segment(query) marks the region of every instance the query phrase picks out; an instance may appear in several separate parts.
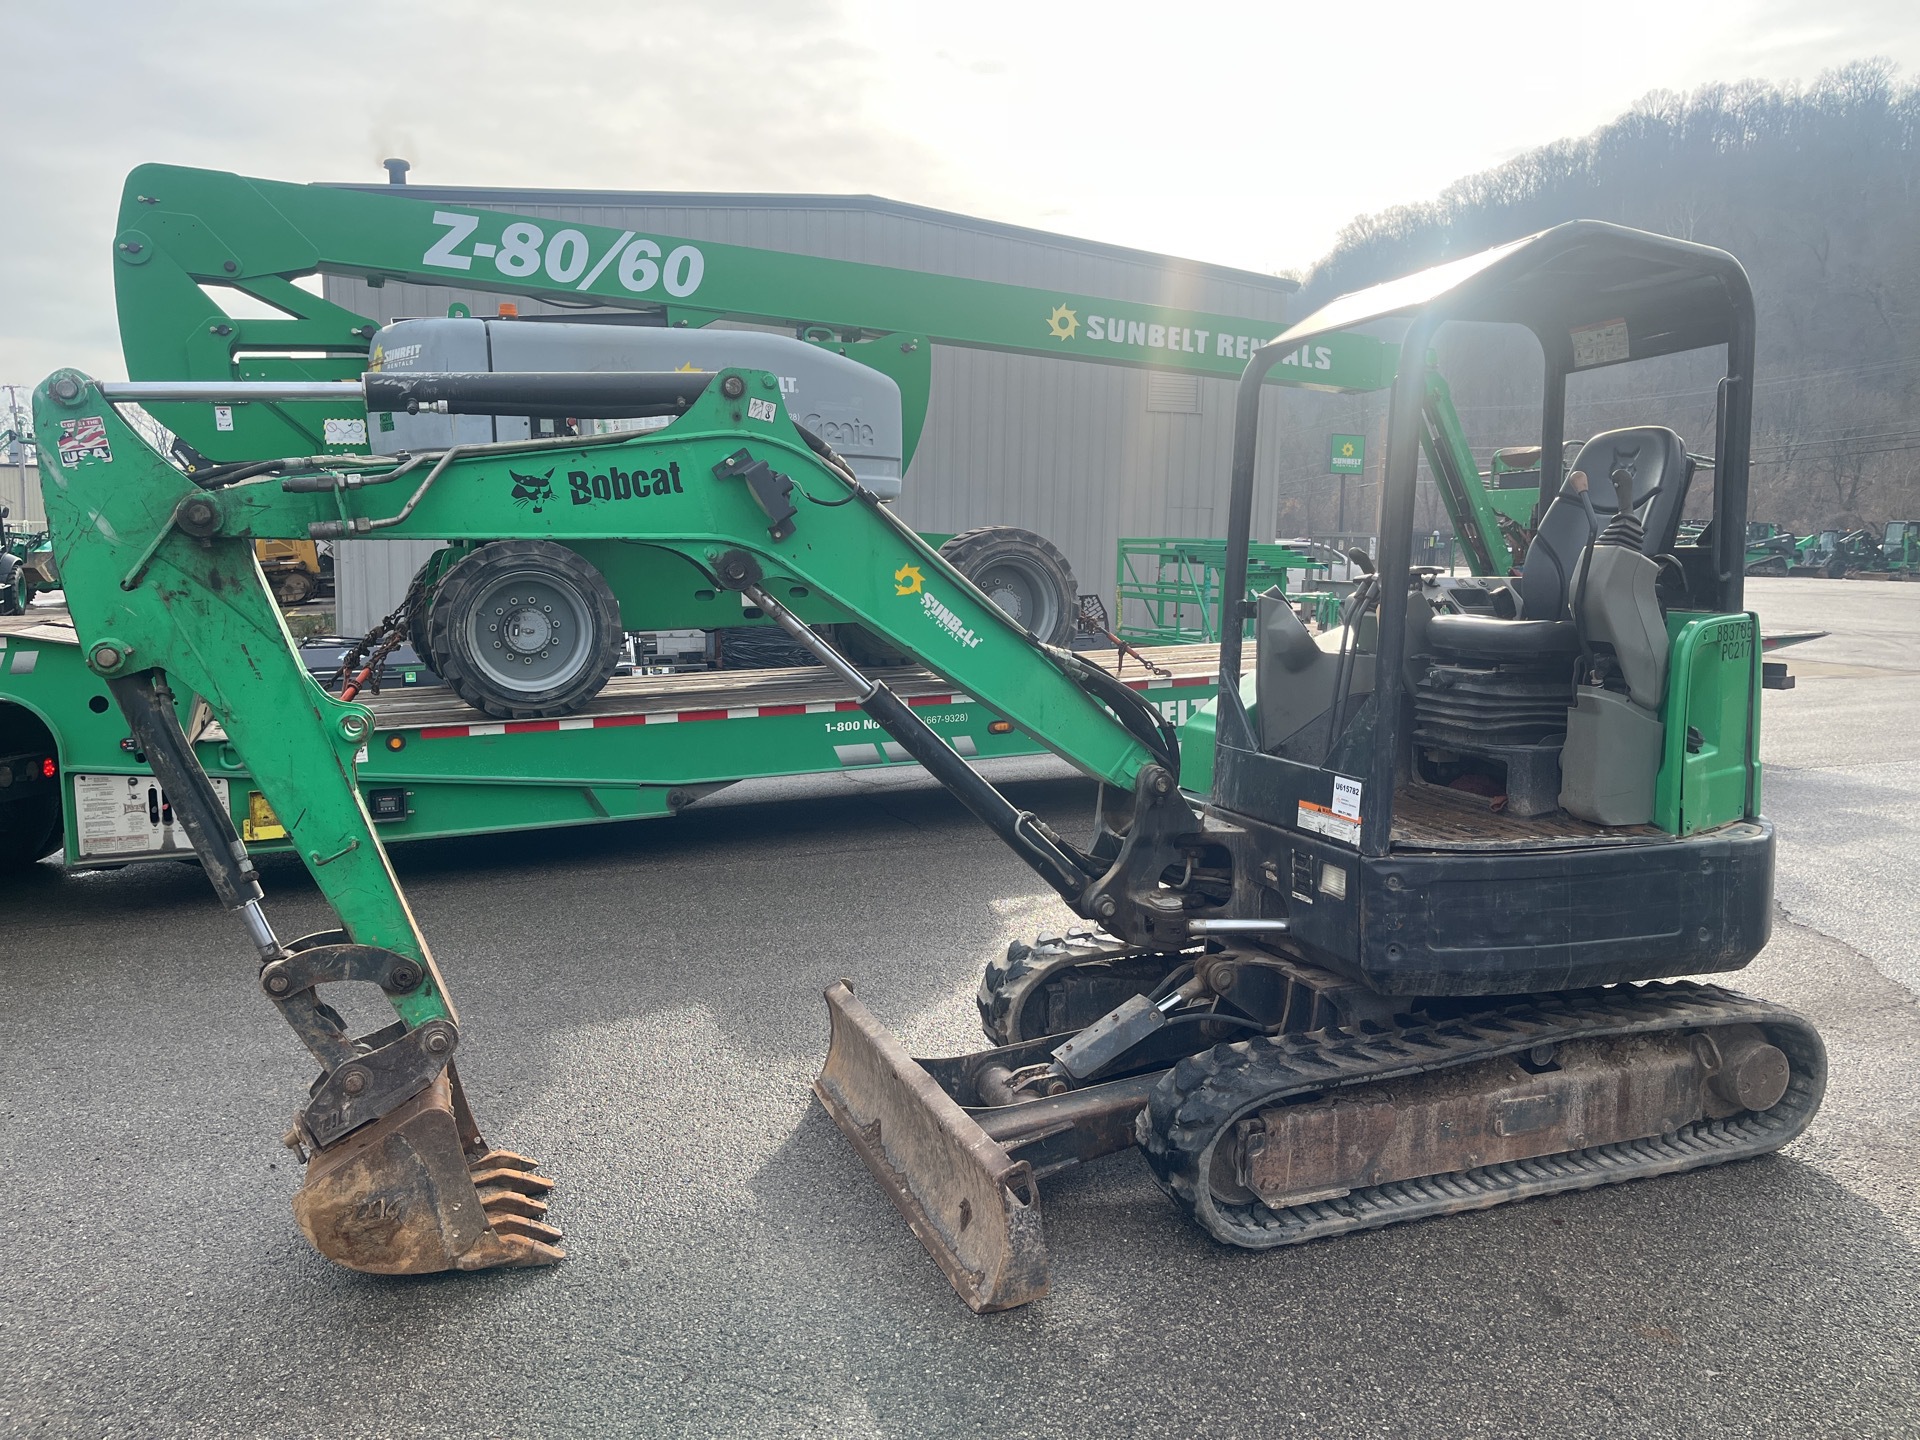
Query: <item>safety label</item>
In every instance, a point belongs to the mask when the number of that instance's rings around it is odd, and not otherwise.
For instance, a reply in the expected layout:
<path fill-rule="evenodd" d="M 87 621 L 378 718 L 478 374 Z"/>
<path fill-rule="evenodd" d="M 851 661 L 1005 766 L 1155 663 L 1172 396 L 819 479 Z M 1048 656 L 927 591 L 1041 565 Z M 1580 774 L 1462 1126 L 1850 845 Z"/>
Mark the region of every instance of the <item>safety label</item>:
<path fill-rule="evenodd" d="M 1330 808 L 1309 801 L 1301 801 L 1298 806 L 1297 819 L 1298 828 L 1357 848 L 1361 829 L 1358 818 L 1337 814 Z"/>
<path fill-rule="evenodd" d="M 132 858 L 192 854 L 192 844 L 159 783 L 153 776 L 99 775 L 72 775 L 80 857 Z M 220 803 L 226 806 L 228 797 L 227 781 L 210 779 Z"/>
<path fill-rule="evenodd" d="M 1630 348 L 1627 321 L 1617 318 L 1588 326 L 1575 328 L 1570 332 L 1573 346 L 1575 368 L 1620 362 L 1629 359 Z"/>

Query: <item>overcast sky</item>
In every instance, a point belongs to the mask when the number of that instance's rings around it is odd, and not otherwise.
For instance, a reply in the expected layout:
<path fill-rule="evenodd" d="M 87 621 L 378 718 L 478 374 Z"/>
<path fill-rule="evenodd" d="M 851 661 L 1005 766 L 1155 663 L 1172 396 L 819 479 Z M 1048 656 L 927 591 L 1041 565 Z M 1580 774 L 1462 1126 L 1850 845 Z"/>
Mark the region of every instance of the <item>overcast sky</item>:
<path fill-rule="evenodd" d="M 1750 77 L 1810 81 L 1822 68 L 1879 53 L 1920 70 L 1920 5 L 1911 0 L 1620 0 L 1573 6 L 1514 0 L 1313 0 L 1061 5 L 974 0 L 937 6 L 868 0 L 466 1 L 296 4 L 149 1 L 12 4 L 1 9 L 0 150 L 6 205 L 0 228 L 0 381 L 35 381 L 62 363 L 120 377 L 108 250 L 121 180 L 134 164 L 158 160 L 288 180 L 380 180 L 383 156 L 408 157 L 420 184 L 862 192 L 1262 271 L 1310 267 L 1354 214 L 1430 197 L 1454 179 L 1551 139 L 1590 131 L 1651 90 Z"/>

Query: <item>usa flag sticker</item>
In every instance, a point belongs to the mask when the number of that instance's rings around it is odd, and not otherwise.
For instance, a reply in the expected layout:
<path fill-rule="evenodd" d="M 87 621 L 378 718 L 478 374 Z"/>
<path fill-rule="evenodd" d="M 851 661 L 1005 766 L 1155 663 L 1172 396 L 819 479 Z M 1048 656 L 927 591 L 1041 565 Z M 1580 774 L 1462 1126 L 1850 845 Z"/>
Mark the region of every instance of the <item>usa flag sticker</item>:
<path fill-rule="evenodd" d="M 71 468 L 84 457 L 110 463 L 113 459 L 102 415 L 61 420 L 57 446 L 59 460 L 63 467 Z"/>

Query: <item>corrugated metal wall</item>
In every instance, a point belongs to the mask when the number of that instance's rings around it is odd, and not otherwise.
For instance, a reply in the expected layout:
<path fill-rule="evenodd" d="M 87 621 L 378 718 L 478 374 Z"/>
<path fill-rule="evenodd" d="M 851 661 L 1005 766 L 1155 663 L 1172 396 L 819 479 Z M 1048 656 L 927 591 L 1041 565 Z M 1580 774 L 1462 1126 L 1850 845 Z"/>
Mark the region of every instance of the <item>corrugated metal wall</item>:
<path fill-rule="evenodd" d="M 1068 555 L 1083 589 L 1113 600 L 1115 542 L 1121 535 L 1223 535 L 1234 388 L 1231 381 L 1203 377 L 1192 391 L 1149 386 L 1149 371 L 1083 361 L 936 346 L 928 421 L 896 509 L 921 530 L 947 532 L 993 523 L 1021 525 L 1046 535 Z M 1008 229 L 908 207 L 751 197 L 724 201 L 662 196 L 664 203 L 613 203 L 618 197 L 509 196 L 409 186 L 408 197 L 502 208 L 528 215 L 1044 288 L 1245 316 L 1281 329 L 1287 298 L 1284 284 L 1226 270 Z M 360 541 L 339 548 L 340 629 L 362 633 L 395 605 L 430 545 Z M 504 296 L 448 288 L 328 279 L 326 298 L 379 320 L 442 314 L 457 300 L 486 315 Z M 1254 535 L 1271 535 L 1275 485 L 1271 473 L 1260 484 Z M 553 313 L 554 308 L 529 298 L 520 313 Z"/>
<path fill-rule="evenodd" d="M 9 524 L 19 530 L 37 530 L 45 527 L 43 499 L 40 491 L 37 465 L 28 464 L 23 467 L 18 460 L 20 447 L 0 446 L 0 505 L 6 506 L 9 512 Z"/>

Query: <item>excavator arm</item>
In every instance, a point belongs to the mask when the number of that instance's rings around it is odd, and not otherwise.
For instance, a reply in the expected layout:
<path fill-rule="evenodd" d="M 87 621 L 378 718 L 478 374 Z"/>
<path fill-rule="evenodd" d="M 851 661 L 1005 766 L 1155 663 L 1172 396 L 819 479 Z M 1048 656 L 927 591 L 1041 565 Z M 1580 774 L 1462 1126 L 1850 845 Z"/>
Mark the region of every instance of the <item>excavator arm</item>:
<path fill-rule="evenodd" d="M 322 1069 L 288 1139 L 310 1159 L 294 1210 L 319 1251 L 350 1267 L 386 1273 L 550 1262 L 561 1257 L 532 1162 L 481 1141 L 452 1066 L 460 1018 L 353 782 L 355 757 L 373 736 L 370 711 L 327 696 L 303 669 L 254 556 L 255 539 L 394 538 L 485 541 L 508 535 L 575 554 L 638 555 L 638 563 L 608 568 L 618 599 L 703 605 L 727 596 L 774 618 L 839 672 L 871 718 L 925 764 L 1080 913 L 1103 920 L 1117 911 L 1119 829 L 1083 852 L 997 793 L 885 686 L 863 675 L 791 612 L 796 601 L 829 608 L 973 694 L 1115 792 L 1109 824 L 1139 826 L 1146 811 L 1180 811 L 1175 744 L 1153 711 L 1095 667 L 1032 639 L 789 421 L 772 374 L 727 370 L 711 376 L 377 376 L 337 387 L 361 407 L 467 409 L 536 403 L 564 384 L 579 412 L 663 410 L 678 417 L 656 432 L 468 447 L 416 456 L 299 458 L 181 473 L 119 416 L 114 402 L 183 394 L 179 386 L 103 386 L 72 370 L 53 375 L 34 395 L 47 511 L 85 661 L 111 690 L 182 819 L 223 903 L 240 914 L 258 953 L 260 985 Z M 273 931 L 247 854 L 179 727 L 179 700 L 189 693 L 205 699 L 338 916 L 341 929 L 288 942 Z M 394 1025 L 353 1038 L 319 991 L 340 981 L 376 984 L 392 1002 Z M 234 403 L 290 391 L 225 385 Z"/>

